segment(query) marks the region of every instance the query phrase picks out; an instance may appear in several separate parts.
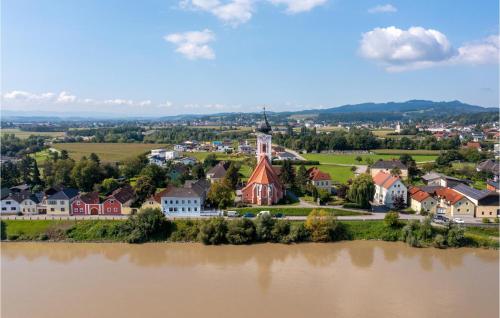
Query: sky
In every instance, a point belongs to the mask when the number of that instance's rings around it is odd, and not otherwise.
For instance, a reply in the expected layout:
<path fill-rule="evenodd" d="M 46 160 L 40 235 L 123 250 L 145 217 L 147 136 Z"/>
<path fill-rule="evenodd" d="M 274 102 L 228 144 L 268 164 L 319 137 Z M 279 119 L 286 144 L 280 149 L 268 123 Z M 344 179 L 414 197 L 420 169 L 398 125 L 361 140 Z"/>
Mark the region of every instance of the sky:
<path fill-rule="evenodd" d="M 45 115 L 161 116 L 166 115 L 258 111 L 264 104 L 271 112 L 334 107 L 347 104 L 425 99 L 439 101 L 457 100 L 481 106 L 499 107 L 499 5 L 497 0 L 468 1 L 464 0 L 363 1 L 338 0 L 87 0 L 1 0 L 1 78 L 2 112 L 6 114 Z"/>

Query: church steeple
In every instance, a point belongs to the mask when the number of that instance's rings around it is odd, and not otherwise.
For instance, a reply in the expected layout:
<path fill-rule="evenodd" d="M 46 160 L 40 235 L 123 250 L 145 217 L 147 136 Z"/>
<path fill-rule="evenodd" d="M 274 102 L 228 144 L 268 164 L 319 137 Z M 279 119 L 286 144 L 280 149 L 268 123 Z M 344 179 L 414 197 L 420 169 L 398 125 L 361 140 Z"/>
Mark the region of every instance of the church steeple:
<path fill-rule="evenodd" d="M 267 118 L 266 112 L 265 109 L 265 105 L 263 108 L 264 121 L 262 121 L 259 125 L 256 130 L 259 132 L 266 134 L 268 134 L 270 133 L 272 129 Z"/>

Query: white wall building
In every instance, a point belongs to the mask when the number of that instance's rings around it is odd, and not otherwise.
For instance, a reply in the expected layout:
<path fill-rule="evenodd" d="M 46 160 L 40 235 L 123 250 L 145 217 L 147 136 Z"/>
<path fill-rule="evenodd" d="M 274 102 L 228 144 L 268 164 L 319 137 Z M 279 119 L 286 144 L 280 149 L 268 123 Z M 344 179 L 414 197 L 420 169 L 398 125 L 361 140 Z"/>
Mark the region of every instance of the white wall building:
<path fill-rule="evenodd" d="M 375 192 L 373 200 L 374 204 L 380 205 L 384 205 L 390 208 L 394 207 L 394 201 L 397 196 L 402 196 L 406 205 L 407 202 L 407 189 L 399 177 L 392 176 L 383 172 L 379 172 L 378 174 L 373 177 L 373 179 L 375 186 Z"/>

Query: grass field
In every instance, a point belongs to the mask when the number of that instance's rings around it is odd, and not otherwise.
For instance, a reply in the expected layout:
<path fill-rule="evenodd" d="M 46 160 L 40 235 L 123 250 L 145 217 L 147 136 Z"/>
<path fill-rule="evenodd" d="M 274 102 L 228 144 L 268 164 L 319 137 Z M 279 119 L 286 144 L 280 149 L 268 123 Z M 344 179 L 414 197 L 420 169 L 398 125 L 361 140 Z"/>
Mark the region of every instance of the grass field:
<path fill-rule="evenodd" d="M 236 208 L 231 210 L 238 211 L 242 215 L 245 213 L 251 213 L 255 214 L 255 215 L 261 211 L 269 211 L 274 214 L 275 213 L 282 213 L 287 216 L 307 216 L 312 210 L 317 209 L 322 209 L 332 213 L 336 216 L 367 215 L 371 213 L 366 213 L 354 211 L 348 211 L 331 208 L 325 208 L 317 207 L 319 208 L 288 207 L 250 207 L 248 208 Z"/>
<path fill-rule="evenodd" d="M 7 134 L 13 134 L 17 137 L 22 139 L 26 139 L 30 136 L 32 135 L 39 136 L 60 137 L 65 135 L 65 132 L 40 132 L 26 131 L 22 131 L 18 129 L 1 129 L 1 133 L 2 135 Z"/>
<path fill-rule="evenodd" d="M 374 161 L 381 159 L 385 160 L 398 159 L 401 153 L 401 152 L 393 154 L 324 154 L 326 153 L 318 154 L 306 154 L 302 155 L 308 160 L 313 160 L 318 161 L 322 164 L 346 164 L 350 165 L 363 164 L 367 164 L 366 159 L 370 158 Z M 417 162 L 421 162 L 434 161 L 437 157 L 437 155 L 430 155 L 412 154 L 413 159 Z M 362 162 L 358 162 L 354 159 L 359 156 L 362 158 Z"/>
<path fill-rule="evenodd" d="M 249 157 L 247 155 L 237 154 L 228 154 L 217 152 L 184 152 L 183 155 L 186 156 L 195 158 L 199 160 L 199 161 L 203 161 L 209 154 L 215 154 L 217 159 L 220 160 L 225 160 L 240 161 L 245 159 Z"/>
<path fill-rule="evenodd" d="M 334 182 L 346 183 L 348 180 L 353 178 L 354 176 L 354 172 L 352 171 L 350 166 L 341 166 L 329 164 L 322 164 L 317 166 L 320 170 L 321 171 L 329 174 L 333 181 Z M 306 168 L 315 167 L 313 166 L 306 166 Z"/>
<path fill-rule="evenodd" d="M 62 143 L 56 144 L 53 147 L 59 150 L 67 150 L 71 158 L 78 160 L 83 156 L 88 156 L 92 153 L 96 153 L 102 161 L 120 161 L 130 157 L 136 156 L 142 153 L 147 152 L 152 149 L 164 147 L 166 145 L 158 144 L 125 143 Z"/>

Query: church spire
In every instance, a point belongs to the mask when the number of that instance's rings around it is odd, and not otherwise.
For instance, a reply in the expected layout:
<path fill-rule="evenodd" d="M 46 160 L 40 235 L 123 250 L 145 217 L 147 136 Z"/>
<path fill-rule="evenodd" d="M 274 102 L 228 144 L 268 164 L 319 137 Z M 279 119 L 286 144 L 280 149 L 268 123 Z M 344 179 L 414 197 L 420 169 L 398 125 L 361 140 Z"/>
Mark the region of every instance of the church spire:
<path fill-rule="evenodd" d="M 264 121 L 260 123 L 261 124 L 257 127 L 257 131 L 265 134 L 269 134 L 270 133 L 272 129 L 267 117 L 265 106 L 263 108 Z"/>

